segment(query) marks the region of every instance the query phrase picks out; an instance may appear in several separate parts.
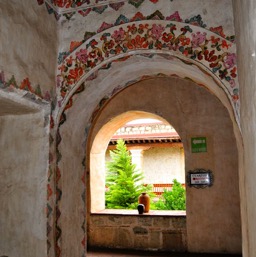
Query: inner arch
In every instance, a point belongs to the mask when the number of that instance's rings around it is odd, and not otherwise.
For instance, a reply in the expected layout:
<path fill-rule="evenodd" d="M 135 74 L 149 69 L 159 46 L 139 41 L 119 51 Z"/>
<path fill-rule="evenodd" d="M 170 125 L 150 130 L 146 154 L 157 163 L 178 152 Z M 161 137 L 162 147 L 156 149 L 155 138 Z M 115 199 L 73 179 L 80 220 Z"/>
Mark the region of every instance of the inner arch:
<path fill-rule="evenodd" d="M 91 200 L 91 212 L 97 212 L 105 209 L 105 153 L 109 142 L 115 131 L 124 125 L 128 122 L 137 119 L 143 119 L 148 118 L 160 120 L 166 123 L 168 123 L 165 119 L 155 114 L 147 112 L 139 111 L 128 111 L 115 117 L 103 126 L 97 134 L 93 142 L 92 147 L 90 153 L 90 178 Z"/>

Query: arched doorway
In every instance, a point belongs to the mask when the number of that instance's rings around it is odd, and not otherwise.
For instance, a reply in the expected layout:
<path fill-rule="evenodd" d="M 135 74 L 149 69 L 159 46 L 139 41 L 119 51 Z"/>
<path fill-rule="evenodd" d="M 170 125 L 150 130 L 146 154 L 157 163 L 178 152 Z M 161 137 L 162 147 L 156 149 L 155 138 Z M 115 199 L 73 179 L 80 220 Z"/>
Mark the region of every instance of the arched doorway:
<path fill-rule="evenodd" d="M 235 252 L 239 252 L 241 245 L 240 222 L 240 214 L 238 180 L 238 154 L 237 149 L 234 145 L 235 139 L 232 122 L 227 111 L 219 101 L 208 91 L 192 82 L 176 78 L 159 78 L 139 82 L 123 90 L 105 104 L 103 109 L 98 114 L 92 130 L 91 138 L 92 142 L 98 131 L 109 121 L 113 121 L 115 117 L 130 110 L 139 110 L 157 114 L 169 122 L 173 124 L 177 131 L 181 136 L 183 140 L 186 157 L 186 171 L 192 170 L 198 168 L 203 168 L 213 170 L 215 177 L 214 187 L 199 190 L 194 188 L 187 188 L 187 245 L 189 251 L 195 251 L 199 252 L 204 251 L 214 252 L 218 251 Z M 206 136 L 208 144 L 206 153 L 192 153 L 191 148 L 191 138 L 195 136 Z M 211 233 L 206 236 L 204 228 L 211 228 Z M 218 129 L 222 126 L 226 127 L 223 131 Z M 235 227 L 230 223 L 231 219 L 236 225 Z M 196 243 L 200 234 L 200 240 Z M 211 245 L 207 244 L 211 241 Z"/>
<path fill-rule="evenodd" d="M 81 224 L 85 224 L 85 217 L 81 213 L 83 212 L 77 212 L 75 221 L 73 213 L 66 210 L 71 209 L 81 209 L 85 204 L 84 200 L 89 201 L 89 193 L 85 194 L 81 181 L 84 183 L 84 177 L 89 178 L 89 161 L 88 149 L 90 149 L 92 142 L 88 138 L 88 133 L 96 118 L 99 122 L 100 127 L 107 122 L 99 119 L 102 110 L 107 111 L 106 106 L 112 106 L 108 103 L 114 103 L 118 98 L 114 97 L 131 88 L 133 89 L 130 97 L 125 97 L 117 102 L 118 104 L 111 108 L 116 111 L 116 115 L 128 111 L 124 107 L 129 105 L 130 110 L 139 110 L 146 111 L 157 114 L 173 124 L 175 128 L 181 127 L 179 133 L 182 137 L 189 138 L 190 135 L 200 135 L 207 123 L 205 121 L 197 123 L 205 116 L 204 107 L 197 105 L 214 101 L 220 104 L 216 110 L 218 112 L 220 105 L 225 111 L 225 119 L 228 117 L 229 130 L 228 135 L 238 135 L 238 131 L 229 101 L 225 94 L 209 76 L 195 67 L 189 67 L 194 71 L 189 75 L 198 76 L 198 81 L 201 81 L 200 85 L 187 79 L 183 79 L 172 76 L 168 77 L 163 75 L 145 77 L 133 80 L 135 73 L 143 74 L 143 67 L 139 65 L 140 69 L 138 71 L 131 61 L 129 68 L 133 69 L 131 81 L 125 82 L 120 76 L 110 79 L 111 73 L 108 74 L 108 82 L 112 81 L 115 84 L 108 84 L 101 76 L 89 83 L 85 90 L 78 95 L 75 95 L 70 103 L 72 108 L 67 107 L 61 123 L 59 139 L 61 137 L 61 142 L 58 147 L 62 158 L 58 165 L 61 174 L 65 173 L 58 182 L 58 189 L 62 189 L 62 197 L 60 207 L 66 212 L 62 212 L 57 224 L 62 225 L 62 241 L 71 247 L 72 243 L 67 235 L 71 233 L 76 233 L 78 238 L 84 238 L 85 229 L 81 229 Z M 189 226 L 188 233 L 188 251 L 214 251 L 221 251 L 220 241 L 216 242 L 214 246 L 205 249 L 205 243 L 199 243 L 194 232 L 193 226 Z M 236 241 L 227 243 L 224 248 L 228 247 L 227 251 L 234 251 L 233 244 L 237 250 L 240 246 L 240 241 L 239 231 L 240 217 L 236 216 L 235 220 L 239 222 L 236 228 L 237 232 L 232 233 L 232 237 L 225 237 Z M 198 158 L 190 158 L 197 157 L 190 154 L 190 147 L 189 140 L 186 141 L 187 154 L 192 155 L 187 159 L 194 170 L 201 162 Z M 192 224 L 197 224 L 198 213 L 194 214 L 194 219 L 186 220 Z M 174 122 L 170 118 L 171 112 L 174 115 L 180 113 L 179 118 Z M 151 106 L 152 99 L 158 101 L 161 106 Z M 105 112 L 107 121 L 113 117 L 113 113 Z M 203 91 L 208 97 L 199 96 L 193 93 Z M 182 119 L 184 113 L 192 113 L 186 119 Z M 83 167 L 76 164 L 82 164 L 82 159 L 86 166 L 86 174 Z M 211 88 L 221 101 L 222 105 L 211 92 Z M 192 131 L 188 132 L 186 126 L 194 126 Z M 84 158 L 84 147 L 87 146 L 87 151 L 86 158 Z M 72 224 L 63 222 L 68 219 L 73 219 Z M 183 86 L 177 87 L 177 81 L 182 81 Z M 176 106 L 176 110 L 171 111 L 172 103 Z M 217 131 L 216 124 L 214 123 L 210 126 Z M 76 173 L 64 172 L 68 170 L 76 170 Z M 133 106 L 128 103 L 132 99 L 135 101 Z M 186 65 L 180 67 L 184 74 Z M 203 111 L 203 115 L 194 116 L 195 114 Z M 214 112 L 210 112 L 208 117 L 213 117 Z M 236 162 L 232 162 L 234 166 L 233 173 L 236 168 Z M 239 197 L 232 195 L 239 203 Z M 116 66 L 117 70 L 122 69 L 122 66 Z M 99 90 L 98 94 L 92 93 L 97 89 Z M 203 231 L 200 226 L 195 229 Z M 208 91 L 204 85 L 203 80 L 207 85 Z M 101 75 L 108 73 L 108 71 L 104 71 Z M 201 223 L 202 227 L 209 225 Z M 232 175 L 233 180 L 238 178 Z M 204 161 L 210 160 L 203 157 Z M 182 91 L 187 92 L 184 96 Z M 148 91 L 147 85 L 151 87 Z M 237 212 L 232 212 L 232 216 Z M 239 235 L 234 238 L 234 234 Z M 85 239 L 82 240 L 84 246 Z M 236 147 L 231 151 L 237 150 Z M 120 84 L 124 86 L 115 86 Z M 158 93 L 154 90 L 160 90 Z M 116 92 L 122 92 L 117 95 Z M 218 190 L 222 191 L 222 187 Z M 220 155 L 221 158 L 225 155 Z"/>
<path fill-rule="evenodd" d="M 163 118 L 155 114 L 141 111 L 126 111 L 128 112 L 119 115 L 110 120 L 109 122 L 102 126 L 102 127 L 95 137 L 91 148 L 90 155 L 90 181 L 91 199 L 91 203 L 90 210 L 92 213 L 100 211 L 105 209 L 105 153 L 109 142 L 115 131 L 124 125 L 128 122 L 137 119 L 154 119 L 161 120 L 167 123 Z M 94 125 L 98 126 L 96 123 Z"/>

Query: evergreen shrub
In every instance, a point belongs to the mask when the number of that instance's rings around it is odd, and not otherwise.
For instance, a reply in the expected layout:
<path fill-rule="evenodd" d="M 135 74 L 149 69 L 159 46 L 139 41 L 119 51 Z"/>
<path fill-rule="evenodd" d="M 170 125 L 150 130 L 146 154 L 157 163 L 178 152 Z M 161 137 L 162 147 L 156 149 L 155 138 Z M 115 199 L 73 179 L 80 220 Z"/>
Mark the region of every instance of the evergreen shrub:
<path fill-rule="evenodd" d="M 154 203 L 153 208 L 159 210 L 186 210 L 186 192 L 181 183 L 179 183 L 175 178 L 173 181 L 173 186 L 171 191 L 164 189 L 164 191 L 162 195 L 158 201 Z"/>
<path fill-rule="evenodd" d="M 125 144 L 124 140 L 119 139 L 116 146 L 116 150 L 110 151 L 111 161 L 106 163 L 107 168 L 106 181 L 106 185 L 108 189 L 105 194 L 105 202 L 106 208 L 119 209 L 136 209 L 138 204 L 138 199 L 139 195 L 143 192 L 149 192 L 152 190 L 152 186 L 148 185 L 148 186 L 143 185 L 143 174 L 137 169 L 135 164 L 132 164 L 131 156 Z"/>

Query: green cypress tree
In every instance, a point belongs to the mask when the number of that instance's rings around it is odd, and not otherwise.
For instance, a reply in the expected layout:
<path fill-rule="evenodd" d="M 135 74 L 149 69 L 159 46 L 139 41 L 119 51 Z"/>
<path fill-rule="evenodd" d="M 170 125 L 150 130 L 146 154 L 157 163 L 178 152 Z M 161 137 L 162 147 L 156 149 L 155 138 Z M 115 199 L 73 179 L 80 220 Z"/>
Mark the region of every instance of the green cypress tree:
<path fill-rule="evenodd" d="M 132 163 L 130 154 L 126 147 L 124 140 L 121 139 L 117 141 L 116 150 L 110 151 L 110 155 L 112 160 L 106 164 L 107 168 L 106 183 L 108 189 L 106 193 L 106 208 L 121 209 L 136 209 L 138 202 L 138 198 L 141 193 L 150 190 L 150 186 L 145 186 L 142 184 L 143 176 L 141 172 L 136 169 L 136 165 Z"/>

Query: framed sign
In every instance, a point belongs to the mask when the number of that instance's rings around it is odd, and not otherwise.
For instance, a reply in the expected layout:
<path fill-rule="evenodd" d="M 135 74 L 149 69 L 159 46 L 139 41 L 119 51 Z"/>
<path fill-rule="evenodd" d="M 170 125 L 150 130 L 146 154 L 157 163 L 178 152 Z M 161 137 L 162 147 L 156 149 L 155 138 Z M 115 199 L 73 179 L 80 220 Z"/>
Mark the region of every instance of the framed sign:
<path fill-rule="evenodd" d="M 191 140 L 191 152 L 194 153 L 198 153 L 207 152 L 207 141 L 206 137 L 192 137 Z"/>
<path fill-rule="evenodd" d="M 196 169 L 192 171 L 190 171 L 188 172 L 187 179 L 187 184 L 191 187 L 202 188 L 209 187 L 213 185 L 213 175 L 212 171 L 208 170 L 200 169 Z"/>

